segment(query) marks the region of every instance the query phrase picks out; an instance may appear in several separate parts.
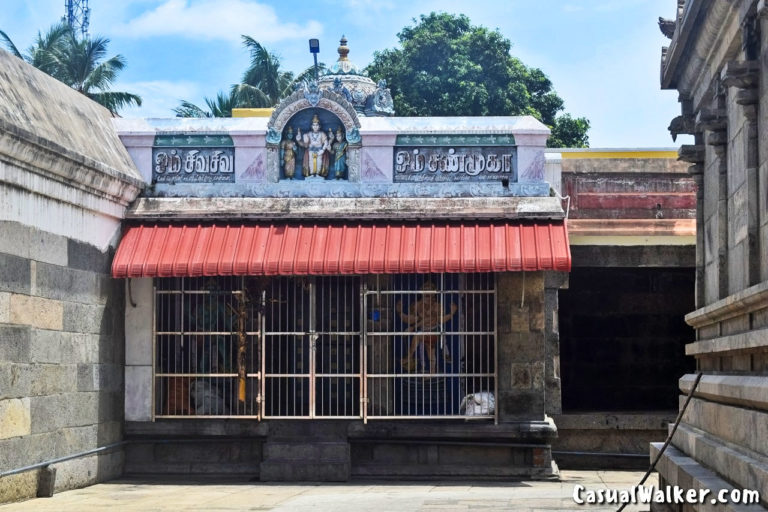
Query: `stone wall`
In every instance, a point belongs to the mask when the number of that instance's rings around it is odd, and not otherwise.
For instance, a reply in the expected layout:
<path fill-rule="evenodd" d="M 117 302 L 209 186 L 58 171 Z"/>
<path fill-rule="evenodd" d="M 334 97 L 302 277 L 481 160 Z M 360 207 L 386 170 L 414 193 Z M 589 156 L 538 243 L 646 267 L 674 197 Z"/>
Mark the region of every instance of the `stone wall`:
<path fill-rule="evenodd" d="M 5 454 L 0 463 L 0 471 L 6 471 L 111 444 L 122 440 L 123 400 L 123 296 L 121 283 L 108 277 L 112 255 L 82 243 L 14 222 L 0 222 L 0 349 L 0 452 Z M 56 489 L 65 489 L 114 478 L 122 473 L 122 450 L 113 450 L 101 455 L 94 455 L 57 464 Z M 0 479 L 0 502 L 35 496 L 37 471 Z"/>
<path fill-rule="evenodd" d="M 110 278 L 112 251 L 127 204 L 135 198 L 143 184 L 113 129 L 108 111 L 76 92 L 0 50 L 0 229 L 0 455 L 0 473 L 98 448 L 122 440 L 123 411 L 124 317 L 122 283 Z M 122 473 L 122 450 L 118 448 L 54 464 L 56 490 L 78 487 L 116 477 Z M 0 478 L 0 503 L 30 497 L 37 493 L 38 470 Z"/>
<path fill-rule="evenodd" d="M 561 413 L 560 362 L 557 290 L 567 283 L 567 275 L 547 272 L 499 273 L 498 282 L 498 392 L 499 422 L 511 422 L 523 419 L 543 420 L 545 415 Z"/>
<path fill-rule="evenodd" d="M 712 0 L 688 0 L 662 64 L 662 87 L 679 90 L 683 114 L 672 123 L 694 135 L 695 144 L 681 147 L 680 158 L 692 164 L 690 171 L 697 181 L 697 309 L 686 316 L 687 323 L 696 329 L 695 339 L 685 347 L 686 355 L 693 357 L 701 379 L 670 446 L 658 465 L 661 483 L 689 488 L 726 489 L 752 489 L 760 492 L 760 511 L 768 507 L 768 472 L 764 466 L 768 451 L 768 308 L 768 232 L 764 229 L 768 220 L 765 192 L 768 184 L 768 139 L 766 135 L 768 99 L 766 49 L 768 41 L 768 6 L 764 0 L 742 0 L 731 2 Z M 679 380 L 680 392 L 689 394 L 697 377 L 690 373 Z M 661 445 L 653 443 L 650 454 L 656 455 Z M 685 397 L 679 396 L 681 407 Z"/>
<path fill-rule="evenodd" d="M 574 151 L 562 150 L 564 157 L 562 161 L 562 195 L 571 197 L 569 219 L 684 219 L 695 218 L 695 186 L 693 178 L 688 174 L 686 164 L 664 156 L 668 152 L 660 151 Z"/>

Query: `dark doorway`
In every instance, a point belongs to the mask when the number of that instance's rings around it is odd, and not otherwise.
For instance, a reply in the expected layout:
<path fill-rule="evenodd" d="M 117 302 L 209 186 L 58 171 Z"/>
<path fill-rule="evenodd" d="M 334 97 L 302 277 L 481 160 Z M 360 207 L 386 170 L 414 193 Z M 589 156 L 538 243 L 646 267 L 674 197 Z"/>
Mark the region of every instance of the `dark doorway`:
<path fill-rule="evenodd" d="M 563 406 L 564 412 L 587 411 L 617 411 L 678 409 L 678 378 L 694 369 L 693 360 L 685 356 L 684 345 L 694 340 L 694 331 L 684 321 L 684 315 L 694 310 L 694 270 L 690 268 L 616 268 L 576 267 L 571 271 L 569 289 L 560 291 L 560 338 Z"/>

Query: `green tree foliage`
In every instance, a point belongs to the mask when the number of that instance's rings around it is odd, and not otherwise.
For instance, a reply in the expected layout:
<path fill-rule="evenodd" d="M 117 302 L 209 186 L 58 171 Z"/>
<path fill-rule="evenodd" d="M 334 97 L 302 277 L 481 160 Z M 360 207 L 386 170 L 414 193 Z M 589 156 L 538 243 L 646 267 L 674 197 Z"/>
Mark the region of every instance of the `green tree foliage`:
<path fill-rule="evenodd" d="M 569 114 L 566 113 L 556 118 L 556 124 L 551 127 L 552 133 L 548 141 L 548 147 L 567 147 L 584 148 L 589 147 L 589 142 L 587 132 L 590 126 L 589 121 L 585 118 L 574 118 Z"/>
<path fill-rule="evenodd" d="M 248 106 L 254 108 L 272 107 L 278 104 L 280 100 L 291 93 L 295 77 L 292 72 L 282 70 L 280 66 L 280 60 L 277 55 L 269 51 L 252 37 L 243 35 L 243 44 L 250 52 L 250 63 L 243 76 L 242 82 L 233 86 L 232 91 L 238 106 Z"/>
<path fill-rule="evenodd" d="M 5 32 L 0 31 L 0 39 L 11 53 L 104 106 L 115 116 L 121 108 L 134 104 L 140 106 L 142 101 L 139 96 L 131 93 L 112 91 L 110 89 L 118 74 L 125 66 L 125 58 L 118 54 L 105 60 L 109 39 L 101 37 L 79 39 L 73 29 L 65 21 L 52 26 L 44 36 L 39 31 L 35 41 L 23 55 Z"/>
<path fill-rule="evenodd" d="M 510 54 L 511 42 L 498 31 L 472 25 L 468 16 L 442 13 L 424 15 L 412 26 L 404 28 L 398 35 L 401 47 L 375 52 L 373 62 L 365 69 L 374 82 L 385 78 L 392 92 L 395 110 L 401 116 L 485 116 L 532 115 L 551 128 L 553 133 L 549 143 L 550 147 L 587 147 L 589 122 L 586 118 L 574 118 L 566 114 L 557 116 L 564 108 L 563 100 L 552 90 L 552 83 L 540 69 L 530 68 Z"/>
<path fill-rule="evenodd" d="M 214 99 L 204 98 L 207 108 L 207 110 L 182 99 L 180 106 L 172 109 L 176 117 L 195 118 L 231 117 L 232 113 L 232 109 L 236 102 L 233 91 L 228 96 L 220 91 Z"/>

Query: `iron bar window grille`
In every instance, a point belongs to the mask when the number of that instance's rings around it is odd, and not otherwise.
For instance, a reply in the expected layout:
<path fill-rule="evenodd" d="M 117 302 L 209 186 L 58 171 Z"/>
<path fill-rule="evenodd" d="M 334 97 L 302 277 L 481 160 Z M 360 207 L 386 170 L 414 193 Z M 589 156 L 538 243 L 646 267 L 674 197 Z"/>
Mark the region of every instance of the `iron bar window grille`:
<path fill-rule="evenodd" d="M 155 284 L 154 353 L 155 418 L 359 418 L 364 419 L 465 418 L 496 418 L 494 399 L 496 392 L 496 287 L 494 274 L 400 274 L 392 275 L 295 277 L 221 277 L 156 279 Z"/>

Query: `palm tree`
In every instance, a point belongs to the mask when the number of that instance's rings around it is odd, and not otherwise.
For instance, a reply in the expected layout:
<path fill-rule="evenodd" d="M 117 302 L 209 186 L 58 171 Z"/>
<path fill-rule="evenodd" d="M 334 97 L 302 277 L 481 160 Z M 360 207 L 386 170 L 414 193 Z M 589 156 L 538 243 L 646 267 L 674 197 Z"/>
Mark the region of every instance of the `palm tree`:
<path fill-rule="evenodd" d="M 232 108 L 263 108 L 274 107 L 284 98 L 288 96 L 293 92 L 295 84 L 309 82 L 314 76 L 314 67 L 308 68 L 297 76 L 288 71 L 283 71 L 280 67 L 280 58 L 275 54 L 270 52 L 252 37 L 243 35 L 243 44 L 250 51 L 251 61 L 243 76 L 242 82 L 231 87 L 229 97 L 220 91 L 215 99 L 204 98 L 208 111 L 186 100 L 181 100 L 179 107 L 172 109 L 177 117 L 230 117 Z M 320 71 L 325 70 L 325 65 L 319 62 L 318 67 Z"/>
<path fill-rule="evenodd" d="M 269 51 L 252 37 L 243 35 L 243 44 L 249 50 L 251 57 L 249 66 L 245 72 L 241 83 L 232 86 L 232 91 L 238 106 L 255 108 L 274 107 L 284 98 L 292 93 L 296 84 L 309 81 L 314 78 L 314 67 L 307 68 L 297 76 L 292 72 L 280 70 L 280 58 L 275 54 Z M 318 64 L 319 71 L 324 71 L 326 66 L 322 63 Z"/>
<path fill-rule="evenodd" d="M 196 117 L 201 118 L 224 117 L 230 117 L 235 100 L 232 92 L 227 97 L 221 90 L 217 95 L 215 99 L 203 98 L 209 110 L 206 110 L 186 100 L 182 100 L 180 106 L 172 109 L 177 117 L 191 118 Z"/>
<path fill-rule="evenodd" d="M 130 93 L 109 90 L 117 75 L 125 66 L 125 59 L 120 54 L 103 61 L 106 56 L 109 39 L 101 37 L 78 39 L 74 30 L 65 21 L 52 26 L 44 36 L 40 32 L 33 44 L 23 56 L 5 32 L 0 31 L 0 39 L 11 53 L 104 106 L 114 115 L 122 108 L 133 104 L 140 106 L 142 102 L 140 96 Z"/>
<path fill-rule="evenodd" d="M 247 105 L 254 108 L 265 107 L 272 107 L 278 104 L 280 100 L 291 93 L 294 80 L 294 73 L 280 69 L 280 58 L 275 54 L 270 52 L 252 37 L 243 35 L 243 43 L 250 53 L 250 63 L 243 76 L 242 83 L 232 86 L 233 96 L 237 99 L 238 105 Z"/>
<path fill-rule="evenodd" d="M 52 25 L 44 36 L 39 30 L 35 41 L 29 48 L 25 54 L 21 53 L 6 33 L 0 30 L 0 39 L 6 47 L 10 53 L 49 75 L 55 76 L 58 71 L 59 58 L 66 40 L 67 35 L 73 30 L 65 21 Z"/>
<path fill-rule="evenodd" d="M 74 31 L 70 31 L 61 61 L 61 71 L 59 79 L 70 86 L 108 109 L 114 115 L 122 108 L 134 104 L 141 107 L 142 101 L 140 96 L 131 93 L 114 91 L 109 90 L 120 71 L 124 69 L 126 62 L 123 56 L 117 55 L 105 60 L 109 38 L 99 37 L 77 40 Z"/>

